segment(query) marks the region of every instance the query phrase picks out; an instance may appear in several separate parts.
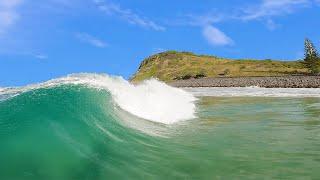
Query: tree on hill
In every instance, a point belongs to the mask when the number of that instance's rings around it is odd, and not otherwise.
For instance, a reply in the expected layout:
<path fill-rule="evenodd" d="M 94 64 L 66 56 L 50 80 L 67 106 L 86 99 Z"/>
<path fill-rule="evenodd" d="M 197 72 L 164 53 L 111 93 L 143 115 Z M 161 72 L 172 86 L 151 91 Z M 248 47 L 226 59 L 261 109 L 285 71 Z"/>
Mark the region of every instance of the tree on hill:
<path fill-rule="evenodd" d="M 306 66 L 312 74 L 316 74 L 320 73 L 320 57 L 314 45 L 309 39 L 305 39 L 305 55 L 304 62 Z"/>

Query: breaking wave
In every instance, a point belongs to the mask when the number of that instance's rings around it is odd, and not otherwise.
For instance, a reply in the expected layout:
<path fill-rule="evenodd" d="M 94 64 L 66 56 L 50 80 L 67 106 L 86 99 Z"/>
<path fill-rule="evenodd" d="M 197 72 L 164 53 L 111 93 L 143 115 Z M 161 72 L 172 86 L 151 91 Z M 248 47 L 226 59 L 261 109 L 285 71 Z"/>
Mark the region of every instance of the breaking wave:
<path fill-rule="evenodd" d="M 81 85 L 100 90 L 104 90 L 110 93 L 114 102 L 123 110 L 141 118 L 159 123 L 168 124 L 172 124 L 181 121 L 195 118 L 195 111 L 196 107 L 195 104 L 196 98 L 191 94 L 180 89 L 171 87 L 157 80 L 153 79 L 145 81 L 139 84 L 132 84 L 121 77 L 118 77 L 100 74 L 74 74 L 65 77 L 48 81 L 44 83 L 32 85 L 20 88 L 14 88 L 0 89 L 0 100 L 20 94 L 25 92 L 43 88 L 50 88 L 62 85 Z"/>

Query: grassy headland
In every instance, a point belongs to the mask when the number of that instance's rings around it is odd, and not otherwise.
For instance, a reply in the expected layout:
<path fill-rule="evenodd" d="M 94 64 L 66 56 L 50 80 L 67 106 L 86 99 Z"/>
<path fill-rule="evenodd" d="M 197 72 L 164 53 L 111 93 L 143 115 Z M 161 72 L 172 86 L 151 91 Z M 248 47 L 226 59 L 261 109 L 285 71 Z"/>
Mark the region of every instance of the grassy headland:
<path fill-rule="evenodd" d="M 156 78 L 162 81 L 169 82 L 185 79 L 209 77 L 256 77 L 279 76 L 284 76 L 296 74 L 306 74 L 308 71 L 300 61 L 288 61 L 264 60 L 242 59 L 234 60 L 205 55 L 198 55 L 188 52 L 167 51 L 153 55 L 142 61 L 138 70 L 131 79 L 131 81 L 136 82 L 151 78 Z"/>

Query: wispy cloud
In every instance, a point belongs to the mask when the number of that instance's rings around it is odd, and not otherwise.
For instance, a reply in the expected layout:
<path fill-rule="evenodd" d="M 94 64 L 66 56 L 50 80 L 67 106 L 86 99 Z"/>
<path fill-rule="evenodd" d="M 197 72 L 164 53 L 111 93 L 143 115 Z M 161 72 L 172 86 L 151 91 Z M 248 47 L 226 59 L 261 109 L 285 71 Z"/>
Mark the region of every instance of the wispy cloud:
<path fill-rule="evenodd" d="M 18 12 L 17 11 L 17 7 L 24 1 L 20 0 L 1 0 L 0 3 L 0 35 L 5 32 L 7 31 L 10 26 L 14 25 L 19 18 L 20 17 Z"/>
<path fill-rule="evenodd" d="M 246 6 L 242 5 L 229 10 L 229 12 L 211 12 L 200 15 L 190 14 L 186 15 L 187 20 L 183 21 L 185 25 L 192 25 L 215 24 L 227 21 L 233 20 L 247 21 L 262 20 L 266 20 L 266 25 L 267 23 L 268 28 L 276 25 L 272 19 L 278 16 L 282 16 L 291 14 L 296 12 L 297 10 L 309 7 L 315 2 L 320 2 L 320 0 L 261 0 L 260 3 L 247 5 Z"/>
<path fill-rule="evenodd" d="M 43 60 L 46 59 L 48 59 L 48 56 L 44 54 L 38 54 L 34 55 L 35 58 Z"/>
<path fill-rule="evenodd" d="M 76 38 L 77 38 L 81 41 L 86 43 L 90 43 L 89 44 L 99 48 L 104 48 L 108 46 L 108 44 L 102 40 L 95 37 L 89 34 L 85 33 L 77 33 L 75 34 Z"/>
<path fill-rule="evenodd" d="M 276 29 L 281 25 L 279 25 L 272 20 L 270 19 L 269 18 L 266 22 L 266 26 L 270 31 L 271 29 L 271 31 Z"/>
<path fill-rule="evenodd" d="M 293 13 L 297 10 L 308 6 L 312 2 L 309 0 L 263 0 L 260 4 L 248 6 L 247 8 L 242 9 L 241 15 L 239 15 L 239 18 L 243 20 L 254 20 L 264 18 L 269 18 L 277 16 L 285 15 Z"/>
<path fill-rule="evenodd" d="M 188 14 L 177 20 L 173 22 L 174 25 L 183 26 L 194 26 L 202 28 L 202 34 L 205 38 L 211 45 L 218 46 L 222 46 L 231 45 L 235 42 L 223 32 L 215 26 L 217 25 L 229 21 L 247 22 L 252 21 L 262 21 L 266 26 L 269 30 L 274 30 L 281 26 L 281 24 L 277 24 L 274 20 L 276 17 L 281 16 L 289 15 L 301 9 L 309 7 L 313 4 L 318 3 L 320 4 L 320 0 L 261 0 L 260 3 L 246 5 L 242 5 L 232 8 L 227 12 L 220 12 L 216 10 L 208 13 L 200 14 Z"/>
<path fill-rule="evenodd" d="M 202 26 L 210 24 L 215 24 L 225 20 L 227 18 L 225 15 L 214 12 L 212 12 L 208 13 L 199 15 L 193 14 L 187 14 L 183 16 L 176 20 L 169 20 L 172 22 L 168 24 L 174 25 L 191 26 Z"/>
<path fill-rule="evenodd" d="M 229 37 L 223 32 L 221 31 L 217 28 L 211 25 L 208 25 L 204 27 L 203 31 L 203 35 L 206 40 L 212 45 L 217 46 L 225 46 L 234 44 L 233 40 Z"/>
<path fill-rule="evenodd" d="M 111 2 L 107 2 L 103 0 L 94 0 L 94 1 L 98 8 L 106 14 L 111 16 L 115 16 L 120 18 L 125 21 L 131 24 L 139 26 L 146 28 L 152 29 L 158 31 L 162 31 L 166 30 L 166 28 L 144 17 L 140 16 L 132 11 L 133 10 L 123 8 L 119 5 L 115 4 Z"/>

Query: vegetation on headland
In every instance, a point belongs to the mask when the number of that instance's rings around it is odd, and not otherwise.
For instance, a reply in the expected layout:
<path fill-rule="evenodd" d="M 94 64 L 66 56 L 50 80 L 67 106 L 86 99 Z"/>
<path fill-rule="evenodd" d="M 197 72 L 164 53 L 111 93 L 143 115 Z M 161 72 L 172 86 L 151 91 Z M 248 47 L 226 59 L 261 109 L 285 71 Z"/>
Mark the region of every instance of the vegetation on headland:
<path fill-rule="evenodd" d="M 306 40 L 306 54 L 304 61 L 283 61 L 266 59 L 266 60 L 241 59 L 235 60 L 206 55 L 197 55 L 191 52 L 186 52 L 168 51 L 156 54 L 149 57 L 142 61 L 138 70 L 131 79 L 131 81 L 136 82 L 152 78 L 156 78 L 162 81 L 169 82 L 185 79 L 197 79 L 207 77 L 262 77 L 277 76 L 300 75 L 318 74 L 320 60 L 319 56 L 311 42 Z"/>
<path fill-rule="evenodd" d="M 153 77 L 166 82 L 183 79 L 210 77 L 238 77 L 261 76 L 281 76 L 295 74 L 303 74 L 308 72 L 303 63 L 295 61 L 275 61 L 267 59 L 268 60 L 254 60 L 250 59 L 234 60 L 205 55 L 198 55 L 188 52 L 166 51 L 149 57 L 142 62 L 136 74 L 130 79 L 135 82 L 151 78 Z"/>

